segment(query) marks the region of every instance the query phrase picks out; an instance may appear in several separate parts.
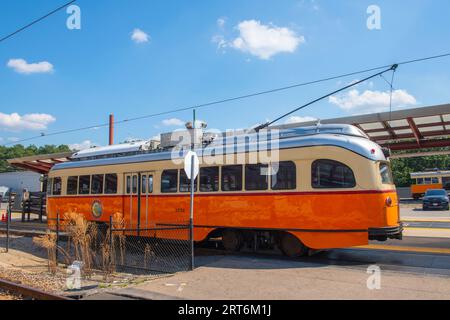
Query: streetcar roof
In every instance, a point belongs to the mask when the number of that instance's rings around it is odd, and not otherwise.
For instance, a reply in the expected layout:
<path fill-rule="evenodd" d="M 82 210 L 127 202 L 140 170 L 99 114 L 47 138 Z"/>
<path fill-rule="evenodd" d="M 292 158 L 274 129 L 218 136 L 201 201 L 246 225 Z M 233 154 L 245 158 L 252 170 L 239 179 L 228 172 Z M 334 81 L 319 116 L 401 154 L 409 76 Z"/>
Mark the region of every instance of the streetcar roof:
<path fill-rule="evenodd" d="M 284 149 L 300 148 L 318 146 L 333 146 L 346 149 L 374 161 L 385 161 L 386 159 L 380 146 L 372 141 L 360 130 L 354 126 L 338 124 L 339 125 L 321 125 L 310 127 L 303 127 L 288 129 L 277 131 L 269 129 L 268 131 L 256 133 L 238 135 L 229 137 L 225 136 L 218 138 L 205 147 L 195 149 L 199 156 L 223 155 L 236 150 L 240 152 L 273 150 L 277 148 Z M 114 154 L 102 156 L 98 154 L 101 157 L 94 159 L 80 159 L 64 163 L 56 164 L 51 170 L 56 170 L 97 166 L 126 164 L 144 162 L 159 161 L 183 158 L 190 149 L 190 145 L 178 149 L 141 151 L 135 154 L 120 156 Z M 261 143 L 265 141 L 271 141 L 268 143 Z M 275 134 L 278 139 L 273 139 Z"/>
<path fill-rule="evenodd" d="M 411 178 L 430 177 L 446 176 L 450 176 L 450 171 L 424 171 L 426 172 L 421 172 L 411 173 Z"/>

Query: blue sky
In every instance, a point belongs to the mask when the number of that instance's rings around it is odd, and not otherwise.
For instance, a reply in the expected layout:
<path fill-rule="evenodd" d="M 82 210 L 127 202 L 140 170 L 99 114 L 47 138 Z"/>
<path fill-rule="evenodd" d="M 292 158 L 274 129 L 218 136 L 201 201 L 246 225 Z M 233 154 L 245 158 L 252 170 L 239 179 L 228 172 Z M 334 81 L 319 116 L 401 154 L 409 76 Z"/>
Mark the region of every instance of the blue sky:
<path fill-rule="evenodd" d="M 120 120 L 283 86 L 415 58 L 450 52 L 450 30 L 447 23 L 450 13 L 450 2 L 446 0 L 381 1 L 349 0 L 217 1 L 79 0 L 76 4 L 81 8 L 81 30 L 70 30 L 66 27 L 67 13 L 63 10 L 0 44 L 0 145 L 35 135 L 107 122 L 109 113 L 114 113 L 116 120 Z M 198 118 L 208 122 L 209 128 L 224 129 L 243 128 L 272 119 L 293 108 L 359 78 L 351 77 L 198 110 Z M 450 102 L 450 58 L 402 66 L 396 73 L 394 103 L 396 108 L 409 108 Z M 385 110 L 388 86 L 384 80 L 377 78 L 354 89 L 312 106 L 296 114 L 297 120 L 311 117 L 322 119 Z M 0 2 L 0 37 L 12 31 L 62 4 L 63 0 L 32 1 L 28 0 L 5 1 Z M 130 138 L 149 138 L 159 133 L 174 130 L 182 121 L 191 119 L 191 111 L 116 125 L 116 142 Z M 103 145 L 107 143 L 107 128 L 100 128 L 69 134 L 42 138 L 24 144 L 87 144 Z M 367 7 L 374 4 L 381 9 L 381 30 L 367 29 Z M 140 30 L 133 39 L 133 31 Z"/>

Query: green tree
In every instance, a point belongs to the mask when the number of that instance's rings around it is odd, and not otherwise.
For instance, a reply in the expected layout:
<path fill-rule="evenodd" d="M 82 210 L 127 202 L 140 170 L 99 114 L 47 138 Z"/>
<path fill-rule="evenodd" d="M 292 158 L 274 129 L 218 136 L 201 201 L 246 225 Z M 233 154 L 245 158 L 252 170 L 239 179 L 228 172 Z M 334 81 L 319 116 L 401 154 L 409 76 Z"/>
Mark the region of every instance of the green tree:
<path fill-rule="evenodd" d="M 436 156 L 428 156 L 422 157 L 408 158 L 392 159 L 391 162 L 392 168 L 395 184 L 399 187 L 407 187 L 411 185 L 410 173 L 424 171 L 428 169 L 450 169 L 450 156 L 446 155 L 438 155 Z"/>

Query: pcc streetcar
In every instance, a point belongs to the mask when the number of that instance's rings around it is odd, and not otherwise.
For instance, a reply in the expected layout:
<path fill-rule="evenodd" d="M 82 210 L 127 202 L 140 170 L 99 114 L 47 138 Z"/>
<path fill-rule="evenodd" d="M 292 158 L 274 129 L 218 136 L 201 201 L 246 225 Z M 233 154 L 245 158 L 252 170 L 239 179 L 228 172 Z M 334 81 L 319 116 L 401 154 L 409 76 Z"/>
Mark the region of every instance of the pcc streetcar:
<path fill-rule="evenodd" d="M 261 147 L 259 142 L 264 141 L 270 146 L 274 143 L 274 130 L 270 129 L 265 137 L 261 133 L 254 133 L 241 140 L 238 135 L 230 137 L 225 136 L 205 139 L 206 135 L 201 134 L 200 142 L 195 146 L 201 162 L 199 174 L 195 181 L 194 226 L 194 242 L 201 242 L 213 238 L 221 238 L 225 249 L 238 250 L 245 245 L 277 246 L 288 256 L 303 256 L 310 250 L 337 248 L 365 245 L 371 240 L 401 239 L 403 229 L 400 221 L 398 200 L 389 163 L 382 148 L 371 140 L 358 128 L 348 125 L 319 125 L 277 131 L 276 144 L 277 159 L 271 157 L 261 160 L 260 153 L 267 152 L 270 148 Z M 190 182 L 183 170 L 182 158 L 191 145 L 177 149 L 165 146 L 154 147 L 143 141 L 129 144 L 90 149 L 75 154 L 72 161 L 55 165 L 49 174 L 47 211 L 49 218 L 55 218 L 56 214 L 76 210 L 92 221 L 107 223 L 110 216 L 118 212 L 122 213 L 128 226 L 140 228 L 178 222 L 189 218 L 190 194 Z M 226 158 L 234 158 L 231 164 Z"/>

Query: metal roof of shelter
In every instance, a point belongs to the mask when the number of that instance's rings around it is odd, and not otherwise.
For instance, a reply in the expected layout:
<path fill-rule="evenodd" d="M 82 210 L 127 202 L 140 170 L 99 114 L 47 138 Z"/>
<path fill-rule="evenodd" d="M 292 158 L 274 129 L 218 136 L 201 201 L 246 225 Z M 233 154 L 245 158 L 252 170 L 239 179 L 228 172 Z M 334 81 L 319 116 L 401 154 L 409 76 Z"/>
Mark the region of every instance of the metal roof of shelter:
<path fill-rule="evenodd" d="M 66 152 L 62 153 L 56 153 L 52 154 L 40 155 L 18 158 L 12 159 L 7 160 L 9 164 L 15 167 L 44 174 L 48 174 L 49 171 L 55 164 L 70 161 L 73 154 L 73 152 Z"/>
<path fill-rule="evenodd" d="M 356 126 L 365 132 L 371 139 L 384 147 L 388 147 L 392 150 L 397 151 L 450 146 L 450 104 L 441 105 L 411 109 L 405 109 L 397 111 L 371 114 L 331 119 L 321 120 L 321 124 L 351 124 Z M 296 123 L 277 126 L 273 128 L 283 129 L 301 126 L 308 126 L 317 123 L 317 121 L 310 121 L 312 122 Z"/>

